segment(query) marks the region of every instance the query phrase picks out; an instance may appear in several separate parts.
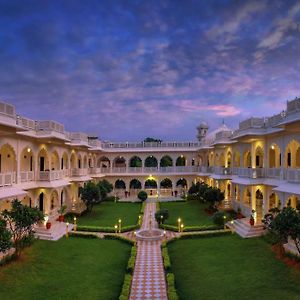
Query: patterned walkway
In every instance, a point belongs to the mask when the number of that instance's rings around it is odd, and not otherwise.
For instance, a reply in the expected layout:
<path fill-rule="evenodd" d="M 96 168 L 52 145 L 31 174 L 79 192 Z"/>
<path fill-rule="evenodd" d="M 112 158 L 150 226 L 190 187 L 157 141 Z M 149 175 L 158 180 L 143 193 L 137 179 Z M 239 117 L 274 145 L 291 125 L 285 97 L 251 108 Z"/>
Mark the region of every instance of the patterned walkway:
<path fill-rule="evenodd" d="M 167 300 L 166 284 L 161 251 L 161 241 L 138 241 L 137 245 L 138 249 L 132 284 L 130 298 L 130 300 L 142 300 L 146 299 L 157 300 Z M 156 208 L 156 203 L 147 203 L 145 208 L 142 229 L 149 229 L 150 216 L 153 223 L 152 228 L 157 227 L 157 223 L 155 222 L 154 215 Z"/>

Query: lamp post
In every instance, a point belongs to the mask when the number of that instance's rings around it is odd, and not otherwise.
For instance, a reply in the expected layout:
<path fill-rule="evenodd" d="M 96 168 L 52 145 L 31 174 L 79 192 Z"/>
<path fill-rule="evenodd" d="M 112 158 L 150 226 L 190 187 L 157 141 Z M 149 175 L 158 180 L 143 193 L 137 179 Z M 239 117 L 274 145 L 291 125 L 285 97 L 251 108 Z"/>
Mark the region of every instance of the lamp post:
<path fill-rule="evenodd" d="M 66 225 L 66 238 L 70 237 L 69 236 L 68 228 L 69 224 L 69 222 L 67 222 Z"/>
<path fill-rule="evenodd" d="M 141 215 L 139 215 L 138 220 L 138 224 L 141 225 Z"/>
<path fill-rule="evenodd" d="M 183 232 L 184 226 L 183 222 L 180 226 L 181 232 Z"/>
<path fill-rule="evenodd" d="M 121 229 L 122 225 L 120 224 L 122 224 L 122 220 L 120 219 L 118 220 L 119 228 L 119 233 L 121 233 Z"/>
<path fill-rule="evenodd" d="M 118 225 L 116 225 L 118 224 L 114 225 L 115 231 L 116 235 L 118 231 Z"/>
<path fill-rule="evenodd" d="M 163 224 L 163 215 L 160 215 L 160 223 Z"/>
<path fill-rule="evenodd" d="M 77 219 L 75 216 L 73 220 L 74 220 L 74 224 L 73 222 L 74 226 L 74 231 L 77 231 Z"/>
<path fill-rule="evenodd" d="M 178 218 L 177 222 L 178 220 L 178 232 L 180 232 L 181 222 L 181 218 Z"/>
<path fill-rule="evenodd" d="M 224 215 L 223 219 L 224 217 L 224 231 L 226 228 L 226 216 Z"/>

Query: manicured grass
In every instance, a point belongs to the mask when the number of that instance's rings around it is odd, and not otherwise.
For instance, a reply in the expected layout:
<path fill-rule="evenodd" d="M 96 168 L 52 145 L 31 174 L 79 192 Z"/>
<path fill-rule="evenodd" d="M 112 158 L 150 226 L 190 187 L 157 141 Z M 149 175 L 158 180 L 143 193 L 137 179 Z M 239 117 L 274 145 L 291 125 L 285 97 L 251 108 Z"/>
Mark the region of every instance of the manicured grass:
<path fill-rule="evenodd" d="M 274 253 L 270 250 L 270 245 L 261 239 L 242 239 L 236 235 L 231 236 L 187 239 L 173 242 L 168 245 L 169 253 L 172 264 L 172 269 L 175 275 L 177 289 L 181 299 L 230 300 L 234 299 L 245 300 L 251 300 L 255 299 L 266 300 L 300 300 L 300 272 L 290 268 L 281 261 L 277 260 Z"/>
<path fill-rule="evenodd" d="M 192 200 L 193 201 L 181 202 L 161 202 L 160 205 L 161 209 L 168 209 L 170 215 L 168 219 L 167 219 L 165 223 L 171 225 L 177 226 L 178 225 L 177 221 L 179 217 L 180 217 L 185 226 L 209 226 L 213 225 L 211 218 L 204 210 L 209 205 L 203 204 L 198 201 Z"/>
<path fill-rule="evenodd" d="M 137 222 L 139 213 L 141 209 L 141 203 L 122 203 L 108 202 L 104 202 L 94 206 L 92 212 L 87 213 L 77 218 L 77 223 L 80 227 L 81 225 L 86 226 L 91 226 L 110 227 L 114 227 L 120 217 L 122 220 L 122 227 L 126 226 L 135 225 Z M 71 223 L 74 221 L 70 219 Z"/>
<path fill-rule="evenodd" d="M 37 241 L 30 247 L 26 249 L 24 254 L 20 260 L 11 263 L 0 268 L 0 300 L 34 299 L 36 300 L 43 299 L 118 299 L 124 277 L 126 267 L 131 247 L 127 244 L 116 240 L 107 240 L 91 239 L 74 237 L 67 239 L 63 238 L 57 242 L 47 241 Z"/>

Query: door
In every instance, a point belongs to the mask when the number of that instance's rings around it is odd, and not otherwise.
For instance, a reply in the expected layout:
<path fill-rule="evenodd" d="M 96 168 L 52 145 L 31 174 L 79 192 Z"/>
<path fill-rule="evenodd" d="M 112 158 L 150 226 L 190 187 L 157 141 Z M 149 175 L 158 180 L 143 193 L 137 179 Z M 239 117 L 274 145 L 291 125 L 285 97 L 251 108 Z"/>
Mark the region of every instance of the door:
<path fill-rule="evenodd" d="M 40 159 L 40 171 L 44 171 L 45 169 L 45 158 L 41 156 Z"/>
<path fill-rule="evenodd" d="M 42 211 L 44 210 L 44 193 L 41 193 L 39 196 L 39 210 Z"/>

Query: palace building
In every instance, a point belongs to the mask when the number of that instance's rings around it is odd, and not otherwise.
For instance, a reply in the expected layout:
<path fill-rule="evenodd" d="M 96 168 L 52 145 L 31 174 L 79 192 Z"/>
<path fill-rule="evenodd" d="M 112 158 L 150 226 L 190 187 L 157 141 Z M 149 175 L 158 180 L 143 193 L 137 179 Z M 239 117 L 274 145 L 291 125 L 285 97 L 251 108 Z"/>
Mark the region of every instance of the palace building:
<path fill-rule="evenodd" d="M 226 199 L 225 204 L 249 217 L 254 210 L 256 222 L 260 223 L 261 218 L 272 208 L 277 206 L 282 207 L 289 204 L 293 207 L 299 206 L 300 188 L 300 98 L 287 102 L 286 110 L 274 116 L 262 118 L 251 118 L 240 122 L 239 128 L 233 131 L 224 124 L 213 132 L 209 132 L 207 124 L 203 123 L 198 127 L 198 141 L 187 142 L 119 143 L 102 142 L 95 137 L 82 133 L 64 131 L 64 126 L 54 121 L 35 121 L 17 114 L 13 105 L 0 102 L 0 211 L 9 207 L 12 199 L 17 198 L 31 206 L 36 206 L 50 218 L 55 219 L 58 214 L 57 210 L 62 204 L 67 205 L 68 211 L 80 211 L 84 208 L 79 196 L 79 187 L 88 181 L 105 178 L 114 185 L 113 195 L 120 197 L 134 197 L 140 189 L 144 189 L 154 197 L 177 197 L 186 192 L 193 182 L 203 181 L 224 191 Z"/>

